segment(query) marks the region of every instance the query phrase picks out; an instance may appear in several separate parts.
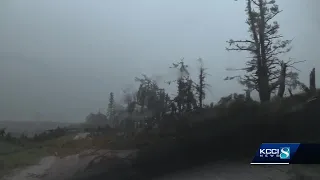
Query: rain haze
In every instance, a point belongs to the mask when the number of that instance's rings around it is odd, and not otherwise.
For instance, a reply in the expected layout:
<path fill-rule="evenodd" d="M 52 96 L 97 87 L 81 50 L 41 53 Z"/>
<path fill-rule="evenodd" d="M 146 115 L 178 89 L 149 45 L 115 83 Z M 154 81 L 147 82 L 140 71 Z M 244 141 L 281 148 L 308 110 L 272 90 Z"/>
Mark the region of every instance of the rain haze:
<path fill-rule="evenodd" d="M 221 97 L 234 92 L 242 92 L 243 87 L 235 81 L 223 81 L 227 75 L 235 75 L 240 72 L 227 72 L 226 67 L 237 68 L 243 67 L 248 54 L 235 52 L 227 52 L 225 48 L 230 38 L 243 39 L 248 37 L 245 12 L 245 1 L 226 0 L 222 1 L 204 0 L 200 1 L 192 0 L 144 0 L 132 1 L 128 0 L 82 1 L 27 1 L 9 0 L 11 1 L 0 1 L 0 120 L 35 120 L 38 116 L 40 120 L 75 122 L 81 122 L 89 112 L 106 111 L 109 93 L 114 91 L 116 101 L 121 102 L 122 98 L 122 89 L 135 86 L 134 77 L 144 74 L 156 78 L 162 86 L 175 93 L 175 87 L 166 85 L 163 81 L 175 79 L 175 73 L 169 66 L 183 57 L 189 66 L 192 76 L 196 76 L 197 68 L 197 58 L 202 57 L 209 74 L 207 81 L 211 86 L 206 102 L 217 101 Z M 308 82 L 309 71 L 314 67 L 319 70 L 320 65 L 318 48 L 320 24 L 316 13 L 319 4 L 319 0 L 277 0 L 278 4 L 283 11 L 277 18 L 281 26 L 280 31 L 288 40 L 294 38 L 292 51 L 282 58 L 286 59 L 290 57 L 307 62 L 298 64 L 297 68 L 301 70 L 300 78 L 302 82 Z"/>

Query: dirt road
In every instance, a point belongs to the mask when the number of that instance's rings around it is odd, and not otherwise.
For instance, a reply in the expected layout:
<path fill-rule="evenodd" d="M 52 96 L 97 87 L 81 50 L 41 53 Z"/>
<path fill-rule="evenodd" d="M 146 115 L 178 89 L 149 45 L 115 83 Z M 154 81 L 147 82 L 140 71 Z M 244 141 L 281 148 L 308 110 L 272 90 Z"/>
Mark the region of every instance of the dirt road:
<path fill-rule="evenodd" d="M 84 170 L 90 163 L 94 159 L 98 161 L 97 157 L 118 156 L 116 157 L 124 158 L 136 151 L 134 150 L 121 150 L 117 151 L 105 150 L 89 150 L 82 153 L 69 156 L 62 158 L 55 156 L 51 156 L 43 158 L 37 165 L 30 166 L 24 169 L 20 170 L 16 170 L 10 175 L 3 178 L 3 180 L 58 180 L 56 179 L 62 180 L 71 178 L 75 174 Z"/>
<path fill-rule="evenodd" d="M 263 166 L 251 166 L 247 164 L 241 163 L 220 162 L 218 163 L 212 164 L 196 168 L 189 171 L 184 171 L 164 176 L 155 180 L 192 180 L 204 179 L 217 180 L 290 180 L 301 179 L 316 180 L 320 179 L 320 165 L 307 165 L 303 166 L 299 165 L 291 166 L 293 165 Z M 78 172 L 83 172 L 93 159 L 100 160 L 96 157 L 113 156 L 124 158 L 137 151 L 133 150 L 114 151 L 108 150 L 101 150 L 97 151 L 89 150 L 82 153 L 61 158 L 53 156 L 43 158 L 37 165 L 31 166 L 21 170 L 17 170 L 10 176 L 5 177 L 4 180 L 60 180 L 69 179 Z M 106 166 L 102 167 L 106 169 Z"/>

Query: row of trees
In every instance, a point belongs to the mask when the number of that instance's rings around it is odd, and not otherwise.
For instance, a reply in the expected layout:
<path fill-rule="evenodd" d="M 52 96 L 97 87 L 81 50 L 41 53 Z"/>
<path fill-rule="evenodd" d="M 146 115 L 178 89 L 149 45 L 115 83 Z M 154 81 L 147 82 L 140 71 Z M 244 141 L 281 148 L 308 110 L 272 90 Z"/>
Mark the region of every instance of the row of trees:
<path fill-rule="evenodd" d="M 270 101 L 273 93 L 280 98 L 284 97 L 286 88 L 291 95 L 293 90 L 299 87 L 306 92 L 314 95 L 316 93 L 315 76 L 315 69 L 311 70 L 309 87 L 299 81 L 299 70 L 294 66 L 305 61 L 293 61 L 293 59 L 285 60 L 278 58 L 282 55 L 290 52 L 292 40 L 283 39 L 283 35 L 279 33 L 280 26 L 278 22 L 274 20 L 276 16 L 282 12 L 274 0 L 246 0 L 246 12 L 247 16 L 246 23 L 249 28 L 249 39 L 237 40 L 230 40 L 226 42 L 230 45 L 226 49 L 229 51 L 245 51 L 250 55 L 249 59 L 246 63 L 244 68 L 226 70 L 240 70 L 245 71 L 245 75 L 241 76 L 226 77 L 226 80 L 236 79 L 241 84 L 245 87 L 245 96 L 250 99 L 250 93 L 253 91 L 258 91 L 261 102 L 265 102 Z M 190 77 L 187 66 L 182 59 L 177 63 L 173 63 L 172 68 L 176 68 L 180 74 L 177 80 L 167 82 L 170 84 L 175 81 L 177 85 L 177 95 L 171 99 L 166 93 L 164 89 L 160 89 L 154 81 L 144 75 L 143 78 L 136 78 L 136 81 L 140 83 L 139 95 L 137 103 L 144 108 L 146 97 L 150 101 L 158 98 L 160 105 L 156 106 L 149 102 L 148 104 L 155 109 L 162 109 L 167 106 L 169 101 L 172 113 L 179 112 L 177 113 L 187 112 L 197 108 L 203 108 L 203 101 L 207 92 L 205 90 L 209 85 L 205 83 L 205 79 L 208 75 L 201 59 L 199 59 L 200 67 L 197 81 L 193 81 Z"/>
<path fill-rule="evenodd" d="M 198 81 L 196 82 L 191 79 L 188 69 L 188 66 L 184 62 L 182 58 L 179 62 L 173 63 L 171 68 L 177 69 L 179 76 L 176 80 L 167 81 L 168 84 L 176 84 L 177 88 L 177 95 L 172 97 L 165 91 L 165 89 L 160 87 L 156 81 L 144 74 L 140 77 L 136 77 L 135 80 L 139 85 L 138 91 L 124 91 L 124 101 L 126 105 L 126 110 L 130 117 L 136 110 L 138 114 L 149 114 L 155 121 L 159 121 L 165 114 L 172 114 L 181 115 L 185 112 L 190 112 L 198 108 L 204 108 L 203 100 L 205 99 L 206 93 L 205 89 L 209 86 L 205 81 L 207 75 L 206 70 L 204 67 L 202 59 L 198 59 L 200 66 L 199 70 Z M 87 122 L 97 122 L 102 120 L 114 127 L 120 122 L 117 122 L 119 114 L 117 111 L 113 92 L 111 92 L 109 96 L 109 102 L 106 115 L 100 113 L 96 114 L 91 114 L 86 118 Z"/>
<path fill-rule="evenodd" d="M 282 12 L 274 0 L 246 0 L 246 7 L 245 11 L 247 15 L 246 23 L 249 28 L 249 39 L 237 40 L 232 39 L 226 42 L 230 45 L 225 50 L 234 51 L 247 52 L 250 56 L 248 60 L 243 68 L 230 68 L 226 70 L 233 71 L 238 70 L 246 72 L 243 76 L 236 76 L 226 77 L 225 80 L 231 80 L 235 79 L 245 87 L 245 94 L 233 95 L 221 98 L 220 103 L 226 102 L 233 98 L 251 100 L 250 95 L 252 91 L 258 91 L 261 102 L 265 102 L 270 101 L 273 94 L 281 98 L 284 97 L 286 88 L 291 95 L 293 95 L 292 91 L 298 87 L 311 95 L 316 93 L 315 76 L 315 68 L 310 72 L 310 86 L 308 87 L 299 81 L 299 70 L 295 68 L 295 64 L 305 62 L 303 61 L 284 60 L 279 58 L 282 55 L 290 52 L 292 40 L 283 39 L 283 35 L 279 33 L 280 26 L 278 22 L 273 19 Z M 167 113 L 179 115 L 209 106 L 203 103 L 206 96 L 206 90 L 209 86 L 206 82 L 206 78 L 208 74 L 201 58 L 198 61 L 200 65 L 198 76 L 196 80 L 191 79 L 187 66 L 182 58 L 178 63 L 173 63 L 171 68 L 176 69 L 179 73 L 179 77 L 174 80 L 167 81 L 168 84 L 176 84 L 177 90 L 176 95 L 170 97 L 164 88 L 159 87 L 156 81 L 145 75 L 141 77 L 136 77 L 135 80 L 139 85 L 137 92 L 125 92 L 125 101 L 128 113 L 132 115 L 135 109 L 140 108 L 139 112 L 143 114 L 146 110 L 151 113 L 155 120 L 160 120 L 162 116 Z M 110 93 L 107 117 L 113 123 L 116 115 L 115 108 L 114 94 Z M 213 108 L 213 104 L 209 105 Z"/>
<path fill-rule="evenodd" d="M 25 140 L 32 141 L 44 141 L 56 138 L 63 136 L 67 133 L 67 129 L 66 128 L 62 128 L 58 127 L 57 128 L 49 130 L 36 134 L 33 135 L 33 137 L 29 136 L 25 133 L 21 133 L 19 137 L 17 136 L 13 136 L 11 132 L 6 131 L 6 128 L 1 128 L 0 131 L 0 141 L 3 140 L 4 140 L 8 142 L 20 145 L 23 145 L 23 141 Z"/>
<path fill-rule="evenodd" d="M 190 112 L 195 109 L 199 108 L 203 108 L 203 101 L 205 98 L 206 93 L 205 88 L 207 88 L 208 84 L 206 84 L 205 79 L 208 74 L 204 71 L 207 69 L 203 66 L 202 58 L 198 60 L 200 64 L 198 80 L 196 81 L 192 80 L 189 73 L 188 66 L 184 62 L 182 58 L 179 62 L 172 64 L 171 68 L 177 69 L 179 76 L 176 80 L 166 81 L 170 85 L 175 83 L 177 87 L 177 92 L 175 96 L 170 97 L 164 88 L 160 88 L 156 81 L 143 74 L 141 78 L 136 77 L 135 81 L 139 83 L 139 88 L 137 92 L 137 101 L 133 103 L 140 105 L 141 109 L 141 114 L 145 108 L 150 111 L 156 119 L 160 119 L 163 115 L 167 113 L 174 114 L 182 114 L 186 112 Z"/>

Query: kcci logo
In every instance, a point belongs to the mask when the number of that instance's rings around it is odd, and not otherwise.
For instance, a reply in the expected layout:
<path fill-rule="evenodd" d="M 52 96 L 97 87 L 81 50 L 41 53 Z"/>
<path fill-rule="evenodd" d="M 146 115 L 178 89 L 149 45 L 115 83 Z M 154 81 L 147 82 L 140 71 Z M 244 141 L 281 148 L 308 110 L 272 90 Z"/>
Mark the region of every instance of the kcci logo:
<path fill-rule="evenodd" d="M 260 157 L 264 157 L 268 158 L 268 157 L 272 158 L 273 157 L 277 157 L 281 159 L 290 159 L 290 147 L 281 147 L 278 149 L 273 148 L 275 149 L 260 149 Z"/>

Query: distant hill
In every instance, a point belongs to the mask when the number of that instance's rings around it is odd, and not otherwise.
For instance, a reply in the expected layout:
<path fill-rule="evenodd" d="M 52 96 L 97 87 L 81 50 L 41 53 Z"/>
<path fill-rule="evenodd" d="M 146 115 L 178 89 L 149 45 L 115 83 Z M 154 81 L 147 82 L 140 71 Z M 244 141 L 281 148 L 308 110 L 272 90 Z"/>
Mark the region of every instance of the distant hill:
<path fill-rule="evenodd" d="M 34 135 L 36 133 L 40 133 L 44 131 L 49 129 L 53 129 L 59 127 L 64 127 L 72 125 L 73 123 L 56 122 L 44 121 L 0 121 L 0 128 L 6 128 L 7 133 L 8 132 L 11 132 L 13 136 L 20 136 L 21 133 L 25 133 L 30 136 Z"/>

